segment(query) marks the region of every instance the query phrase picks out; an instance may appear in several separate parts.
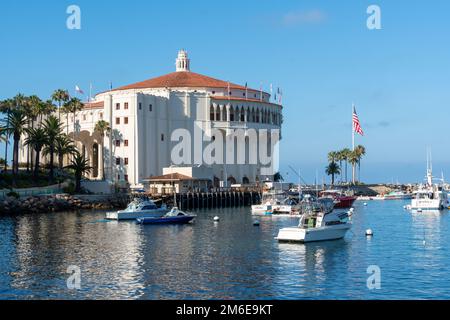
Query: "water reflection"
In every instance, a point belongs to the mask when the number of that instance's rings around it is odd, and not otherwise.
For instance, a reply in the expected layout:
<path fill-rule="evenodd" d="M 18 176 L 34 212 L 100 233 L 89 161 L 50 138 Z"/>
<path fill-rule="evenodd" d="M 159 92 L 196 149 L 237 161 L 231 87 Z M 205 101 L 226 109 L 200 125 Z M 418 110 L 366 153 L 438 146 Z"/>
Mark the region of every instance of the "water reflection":
<path fill-rule="evenodd" d="M 198 216 L 194 224 L 182 226 L 144 226 L 129 222 L 105 222 L 103 213 L 69 213 L 21 216 L 16 218 L 0 217 L 0 255 L 0 266 L 4 272 L 0 274 L 0 298 L 59 299 L 311 299 L 359 299 L 364 298 L 387 299 L 449 297 L 450 249 L 449 213 L 423 213 L 416 215 L 404 210 L 402 202 L 372 201 L 367 207 L 357 204 L 353 219 L 354 227 L 344 240 L 303 244 L 278 243 L 274 238 L 280 228 L 296 225 L 299 219 L 260 217 L 260 227 L 255 227 L 248 208 L 197 212 Z M 66 288 L 67 268 L 71 265 L 78 265 L 82 270 L 81 291 L 71 291 Z M 367 269 L 371 265 L 378 265 L 382 271 L 382 290 L 371 291 L 366 287 Z M 368 239 L 363 232 L 369 228 L 374 229 L 374 236 Z M 217 214 L 221 221 L 215 224 L 213 219 Z"/>
<path fill-rule="evenodd" d="M 42 291 L 47 292 L 47 297 L 75 297 L 82 296 L 87 298 L 101 295 L 112 299 L 116 298 L 137 297 L 142 295 L 142 277 L 139 266 L 142 260 L 142 234 L 135 224 L 101 223 L 90 223 L 88 216 L 79 214 L 61 214 L 59 215 L 46 215 L 24 216 L 15 221 L 15 253 L 14 258 L 16 271 L 12 273 L 13 277 L 11 284 L 13 288 L 26 291 L 29 298 L 39 295 Z M 80 267 L 82 291 L 71 291 L 66 288 L 67 268 L 72 265 Z"/>

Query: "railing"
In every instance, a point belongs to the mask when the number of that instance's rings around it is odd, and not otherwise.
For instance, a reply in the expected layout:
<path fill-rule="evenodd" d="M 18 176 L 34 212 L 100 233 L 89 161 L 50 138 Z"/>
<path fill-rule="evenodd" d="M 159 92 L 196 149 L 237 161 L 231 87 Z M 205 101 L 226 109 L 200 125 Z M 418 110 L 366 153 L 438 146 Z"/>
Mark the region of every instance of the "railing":
<path fill-rule="evenodd" d="M 62 185 L 58 185 L 50 187 L 40 188 L 20 189 L 4 190 L 0 190 L 0 199 L 2 199 L 6 198 L 9 193 L 12 192 L 17 193 L 21 198 L 24 197 L 38 196 L 47 195 L 53 195 L 58 194 L 63 192 L 62 189 L 63 185 L 61 184 Z"/>

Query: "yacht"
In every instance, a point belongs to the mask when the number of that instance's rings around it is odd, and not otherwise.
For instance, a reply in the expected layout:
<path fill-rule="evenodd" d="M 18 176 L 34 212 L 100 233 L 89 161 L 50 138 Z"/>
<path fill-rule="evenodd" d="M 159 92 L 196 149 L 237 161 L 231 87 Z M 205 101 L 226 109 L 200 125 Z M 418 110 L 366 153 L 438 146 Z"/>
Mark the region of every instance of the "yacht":
<path fill-rule="evenodd" d="M 321 193 L 321 197 L 333 199 L 334 203 L 334 208 L 339 209 L 351 208 L 354 202 L 356 201 L 357 197 L 354 196 L 340 190 L 326 190 Z"/>
<path fill-rule="evenodd" d="M 106 213 L 106 219 L 111 220 L 134 220 L 138 218 L 159 218 L 165 215 L 169 210 L 166 205 L 163 204 L 161 207 L 158 207 L 152 200 L 144 198 L 145 199 L 135 199 L 128 205 L 126 209 L 114 212 L 110 212 Z"/>
<path fill-rule="evenodd" d="M 350 218 L 347 212 L 340 212 L 332 211 L 327 213 L 323 210 L 317 210 L 313 207 L 303 210 L 304 212 L 300 219 L 298 227 L 292 227 L 280 229 L 276 239 L 281 242 L 299 242 L 303 243 L 320 241 L 335 240 L 344 238 L 348 230 L 350 230 L 352 225 Z"/>
<path fill-rule="evenodd" d="M 443 183 L 439 184 L 433 183 L 432 166 L 431 161 L 428 161 L 427 168 L 427 174 L 426 179 L 427 181 L 425 185 L 420 185 L 417 191 L 415 191 L 411 204 L 408 208 L 411 210 L 416 210 L 420 211 L 425 210 L 442 210 L 449 207 L 448 193 L 445 189 Z"/>

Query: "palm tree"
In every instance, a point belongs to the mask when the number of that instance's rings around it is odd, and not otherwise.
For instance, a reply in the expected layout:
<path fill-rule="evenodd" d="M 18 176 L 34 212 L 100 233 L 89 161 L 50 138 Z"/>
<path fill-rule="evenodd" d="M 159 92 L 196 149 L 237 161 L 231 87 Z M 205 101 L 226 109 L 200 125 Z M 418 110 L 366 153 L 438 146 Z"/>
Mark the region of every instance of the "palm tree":
<path fill-rule="evenodd" d="M 55 143 L 55 152 L 58 158 L 58 165 L 59 169 L 63 169 L 63 164 L 65 154 L 66 155 L 74 155 L 77 151 L 75 146 L 70 138 L 65 134 L 61 134 L 56 138 Z"/>
<path fill-rule="evenodd" d="M 332 161 L 334 162 L 330 162 L 328 166 L 326 168 L 326 174 L 330 176 L 331 176 L 331 185 L 334 185 L 335 177 L 335 175 L 340 174 L 341 170 L 339 166 L 336 162 Z"/>
<path fill-rule="evenodd" d="M 344 161 L 345 157 L 344 158 L 344 154 L 342 150 L 336 152 L 337 154 L 336 161 L 339 161 L 339 167 L 342 168 L 342 161 Z M 340 176 L 340 182 L 342 185 L 343 179 L 342 175 L 343 173 L 341 169 Z"/>
<path fill-rule="evenodd" d="M 75 189 L 76 193 L 81 191 L 81 180 L 83 175 L 91 171 L 92 167 L 89 166 L 88 160 L 82 155 L 78 152 L 77 152 L 72 160 L 70 165 L 66 166 L 67 169 L 70 169 L 74 171 L 75 181 Z"/>
<path fill-rule="evenodd" d="M 356 154 L 358 157 L 358 178 L 359 182 L 361 180 L 360 175 L 360 166 L 362 157 L 364 157 L 366 153 L 366 150 L 364 146 L 360 145 L 358 145 L 355 149 Z"/>
<path fill-rule="evenodd" d="M 58 136 L 60 136 L 62 132 L 61 122 L 54 116 L 50 116 L 49 118 L 44 121 L 44 125 L 43 127 L 46 133 L 47 138 L 46 147 L 44 153 L 50 156 L 50 164 L 49 180 L 52 182 L 54 179 L 54 164 L 55 146 L 55 142 Z"/>
<path fill-rule="evenodd" d="M 328 153 L 328 161 L 329 163 L 336 162 L 338 159 L 338 153 L 336 151 L 332 151 Z"/>
<path fill-rule="evenodd" d="M 278 172 L 274 174 L 274 182 L 283 182 L 284 180 L 284 179 L 280 172 Z"/>
<path fill-rule="evenodd" d="M 6 132 L 5 132 L 4 128 L 0 127 L 0 143 L 3 142 L 6 144 L 8 139 L 7 138 Z M 3 165 L 5 165 L 6 161 L 5 159 L 1 158 L 0 159 L 0 166 Z"/>
<path fill-rule="evenodd" d="M 65 128 L 66 126 L 66 135 L 69 135 L 69 115 L 71 112 L 69 102 L 70 104 L 70 100 L 66 102 L 65 102 L 61 108 L 61 112 L 66 115 Z"/>
<path fill-rule="evenodd" d="M 108 122 L 103 120 L 101 120 L 97 122 L 95 126 L 94 131 L 99 133 L 100 134 L 102 138 L 101 142 L 102 158 L 102 179 L 105 180 L 105 175 L 104 164 L 105 160 L 104 145 L 104 141 L 105 135 L 111 132 L 111 128 Z"/>
<path fill-rule="evenodd" d="M 76 120 L 75 122 L 76 116 L 76 112 L 81 111 L 83 110 L 84 106 L 80 99 L 76 98 L 71 98 L 67 103 L 67 105 L 68 111 L 73 113 L 73 124 L 74 122 L 73 129 L 73 139 L 75 142 Z"/>
<path fill-rule="evenodd" d="M 9 126 L 8 119 L 10 111 L 14 108 L 14 103 L 12 99 L 6 99 L 8 100 L 0 101 L 0 112 L 6 114 L 6 119 L 7 119 L 6 123 L 6 127 L 8 127 Z M 7 131 L 3 129 L 3 134 L 6 140 L 5 141 L 5 155 L 4 170 L 7 171 L 7 162 L 8 154 L 9 134 Z"/>
<path fill-rule="evenodd" d="M 56 111 L 56 106 L 54 105 L 52 100 L 48 100 L 43 102 L 39 105 L 39 110 L 38 115 L 39 113 L 39 127 L 41 127 L 43 122 L 43 117 L 46 116 L 46 117 L 51 115 L 52 113 Z"/>
<path fill-rule="evenodd" d="M 45 129 L 41 128 L 29 128 L 26 130 L 28 135 L 26 139 L 25 140 L 24 144 L 33 148 L 35 152 L 35 165 L 33 175 L 36 180 L 38 178 L 39 170 L 40 153 L 47 142 L 47 137 Z"/>
<path fill-rule="evenodd" d="M 351 151 L 348 156 L 348 161 L 352 166 L 352 182 L 355 186 L 356 182 L 356 164 L 358 163 L 359 159 L 358 155 L 355 151 Z"/>
<path fill-rule="evenodd" d="M 60 122 L 60 114 L 62 105 L 69 100 L 70 97 L 67 91 L 68 90 L 59 89 L 57 91 L 56 89 L 52 95 L 52 100 L 58 102 L 58 119 Z"/>
<path fill-rule="evenodd" d="M 342 155 L 343 161 L 345 161 L 345 181 L 347 184 L 348 180 L 348 162 L 349 156 L 351 152 L 352 151 L 348 148 L 345 148 L 341 151 Z"/>
<path fill-rule="evenodd" d="M 20 109 L 14 109 L 9 112 L 7 119 L 7 127 L 4 128 L 4 130 L 8 136 L 13 135 L 13 166 L 12 168 L 13 172 L 13 176 L 18 175 L 19 165 L 19 143 L 21 136 L 25 131 L 27 123 L 26 117 L 24 112 Z"/>

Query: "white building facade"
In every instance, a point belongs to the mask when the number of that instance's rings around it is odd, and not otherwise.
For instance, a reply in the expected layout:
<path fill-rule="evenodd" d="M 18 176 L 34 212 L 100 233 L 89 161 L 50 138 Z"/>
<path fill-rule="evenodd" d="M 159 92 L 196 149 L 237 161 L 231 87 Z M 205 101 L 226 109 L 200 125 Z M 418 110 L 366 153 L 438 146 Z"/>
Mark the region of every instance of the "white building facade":
<path fill-rule="evenodd" d="M 249 163 L 256 142 L 249 137 L 245 137 L 245 164 L 221 163 L 204 164 L 201 154 L 210 142 L 202 140 L 215 140 L 214 132 L 221 131 L 226 138 L 234 129 L 241 129 L 245 132 L 251 129 L 281 130 L 282 120 L 282 105 L 271 102 L 269 93 L 201 75 L 190 71 L 190 61 L 185 51 L 180 51 L 176 63 L 176 72 L 162 76 L 97 94 L 92 102 L 85 105 L 84 110 L 77 113 L 76 120 L 69 114 L 69 123 L 63 125 L 75 139 L 79 150 L 88 158 L 93 169 L 89 178 L 94 179 L 105 179 L 114 184 L 141 185 L 144 179 L 163 174 L 163 169 L 174 165 L 181 166 L 209 166 L 214 174 L 210 181 L 216 186 L 223 180 L 226 185 L 238 183 L 252 183 L 265 178 L 260 164 Z M 191 163 L 175 163 L 171 152 L 180 141 L 172 141 L 172 135 L 178 129 L 183 129 L 191 135 Z M 108 121 L 112 131 L 103 138 L 93 129 L 99 120 Z M 236 144 L 234 140 L 226 140 L 223 146 L 224 155 L 230 143 Z M 66 120 L 64 115 L 61 120 Z"/>

